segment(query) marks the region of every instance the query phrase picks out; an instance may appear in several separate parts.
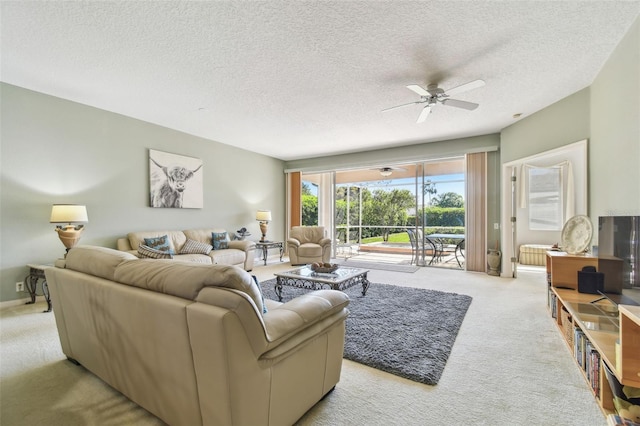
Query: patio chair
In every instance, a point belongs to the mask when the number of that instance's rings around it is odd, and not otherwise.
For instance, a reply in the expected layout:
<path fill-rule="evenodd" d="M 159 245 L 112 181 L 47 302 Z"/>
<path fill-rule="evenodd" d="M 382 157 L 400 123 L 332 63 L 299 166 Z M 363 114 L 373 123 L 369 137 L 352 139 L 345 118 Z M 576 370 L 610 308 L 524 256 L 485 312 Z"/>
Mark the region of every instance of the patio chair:
<path fill-rule="evenodd" d="M 434 239 L 431 239 L 424 235 L 423 230 L 419 227 L 417 231 L 418 235 L 418 240 L 424 248 L 430 248 L 432 252 L 432 256 L 429 263 L 430 265 L 434 263 L 442 261 L 443 250 L 443 246 L 442 242 Z"/>
<path fill-rule="evenodd" d="M 417 256 L 418 252 L 416 235 L 414 230 L 412 229 L 407 229 L 407 234 L 408 234 L 411 245 L 412 252 L 411 256 L 411 264 L 417 263 Z"/>

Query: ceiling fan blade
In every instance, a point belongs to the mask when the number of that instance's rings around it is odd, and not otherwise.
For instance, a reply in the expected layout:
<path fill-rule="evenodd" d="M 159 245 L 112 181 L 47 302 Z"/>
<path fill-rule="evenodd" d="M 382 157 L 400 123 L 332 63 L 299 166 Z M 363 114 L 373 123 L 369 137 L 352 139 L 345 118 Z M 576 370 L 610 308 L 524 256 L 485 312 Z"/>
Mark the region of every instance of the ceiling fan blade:
<path fill-rule="evenodd" d="M 451 106 L 468 110 L 475 110 L 479 105 L 480 104 L 470 102 L 453 99 L 447 99 L 449 98 L 442 100 L 442 104 L 449 106 Z"/>
<path fill-rule="evenodd" d="M 431 107 L 432 106 L 428 105 L 424 107 L 419 116 L 416 122 L 419 123 L 421 123 L 425 121 L 428 116 L 431 112 Z"/>
<path fill-rule="evenodd" d="M 418 102 L 413 102 L 405 104 L 399 105 L 392 107 L 384 109 L 381 111 L 384 112 L 389 111 L 394 109 L 399 108 L 410 105 L 421 103 L 421 101 L 416 101 Z"/>
<path fill-rule="evenodd" d="M 420 86 L 418 85 L 407 85 L 406 87 L 421 96 L 430 96 L 429 92 Z"/>
<path fill-rule="evenodd" d="M 448 96 L 453 95 L 474 89 L 482 87 L 485 85 L 485 81 L 479 79 L 456 87 L 455 87 L 445 91 Z"/>

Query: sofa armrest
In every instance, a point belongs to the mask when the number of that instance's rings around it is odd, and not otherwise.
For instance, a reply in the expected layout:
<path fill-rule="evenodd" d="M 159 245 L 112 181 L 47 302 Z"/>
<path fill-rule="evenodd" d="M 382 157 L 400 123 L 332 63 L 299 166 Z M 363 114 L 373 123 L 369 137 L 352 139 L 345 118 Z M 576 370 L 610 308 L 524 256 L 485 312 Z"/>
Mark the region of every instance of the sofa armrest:
<path fill-rule="evenodd" d="M 245 271 L 250 271 L 253 269 L 255 257 L 255 242 L 247 240 L 233 240 L 229 242 L 228 248 L 240 250 L 245 252 L 245 258 L 244 267 Z"/>
<path fill-rule="evenodd" d="M 321 331 L 331 327 L 337 322 L 344 322 L 348 314 L 347 306 L 350 298 L 344 293 L 336 290 L 318 290 L 298 297 L 288 302 L 275 307 L 271 306 L 268 312 L 263 315 L 249 295 L 238 290 L 216 287 L 205 287 L 199 293 L 196 299 L 197 303 L 190 306 L 194 308 L 199 304 L 213 305 L 234 312 L 244 331 L 256 357 L 274 358 L 311 339 Z"/>
<path fill-rule="evenodd" d="M 345 293 L 335 290 L 318 290 L 297 297 L 288 302 L 271 309 L 264 316 L 264 321 L 268 339 L 271 347 L 275 346 L 282 341 L 324 319 L 333 315 L 347 307 L 349 303 L 349 298 Z"/>
<path fill-rule="evenodd" d="M 287 240 L 287 244 L 290 246 L 299 247 L 301 244 L 299 240 L 294 238 L 288 238 Z"/>
<path fill-rule="evenodd" d="M 232 240 L 228 242 L 228 247 L 232 249 L 236 249 L 244 251 L 245 251 L 248 255 L 250 250 L 255 250 L 255 242 L 247 240 Z"/>
<path fill-rule="evenodd" d="M 318 241 L 318 244 L 323 247 L 328 246 L 330 246 L 332 241 L 330 238 L 322 238 L 322 239 Z"/>
<path fill-rule="evenodd" d="M 119 238 L 117 241 L 117 249 L 121 251 L 130 251 L 134 249 L 131 246 L 128 238 Z"/>

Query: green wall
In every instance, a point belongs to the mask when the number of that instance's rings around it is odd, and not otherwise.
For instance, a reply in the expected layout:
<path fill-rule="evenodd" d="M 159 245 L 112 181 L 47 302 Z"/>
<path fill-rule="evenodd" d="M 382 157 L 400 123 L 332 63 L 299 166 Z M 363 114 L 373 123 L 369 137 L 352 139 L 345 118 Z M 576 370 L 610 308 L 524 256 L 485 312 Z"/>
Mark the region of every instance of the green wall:
<path fill-rule="evenodd" d="M 1 100 L 0 161 L 1 186 L 0 223 L 0 301 L 8 301 L 26 297 L 26 293 L 15 293 L 15 283 L 24 280 L 28 263 L 51 263 L 65 254 L 63 246 L 49 221 L 52 203 L 86 204 L 89 220 L 80 243 L 115 247 L 116 239 L 131 231 L 148 230 L 171 230 L 201 227 L 220 227 L 232 232 L 244 226 L 252 232 L 252 239 L 259 239 L 259 229 L 254 212 L 259 209 L 271 209 L 275 221 L 269 226 L 269 235 L 275 239 L 284 239 L 285 187 L 282 161 L 116 114 L 2 83 L 0 87 Z M 204 209 L 161 209 L 149 207 L 148 148 L 203 159 Z"/>
<path fill-rule="evenodd" d="M 599 215 L 640 215 L 640 18 L 638 18 L 603 66 L 592 85 L 504 129 L 501 133 L 501 162 L 505 163 L 563 146 L 584 139 L 588 139 L 588 213 L 593 224 L 597 226 Z M 594 232 L 593 245 L 597 244 L 597 232 Z"/>
<path fill-rule="evenodd" d="M 607 215 L 640 215 L 640 19 L 639 17 L 614 51 L 591 86 L 591 143 L 589 149 L 590 185 L 590 215 L 597 225 L 597 217 Z"/>

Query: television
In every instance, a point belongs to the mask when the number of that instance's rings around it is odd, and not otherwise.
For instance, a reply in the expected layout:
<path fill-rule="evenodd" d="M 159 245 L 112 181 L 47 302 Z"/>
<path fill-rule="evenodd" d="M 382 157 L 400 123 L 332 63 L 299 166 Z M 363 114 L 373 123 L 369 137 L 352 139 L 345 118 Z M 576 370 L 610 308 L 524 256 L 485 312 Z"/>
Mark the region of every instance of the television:
<path fill-rule="evenodd" d="M 600 216 L 598 226 L 598 270 L 607 274 L 606 268 L 607 259 L 617 258 L 622 260 L 621 271 L 620 270 L 622 284 L 622 288 L 640 288 L 640 216 Z"/>

